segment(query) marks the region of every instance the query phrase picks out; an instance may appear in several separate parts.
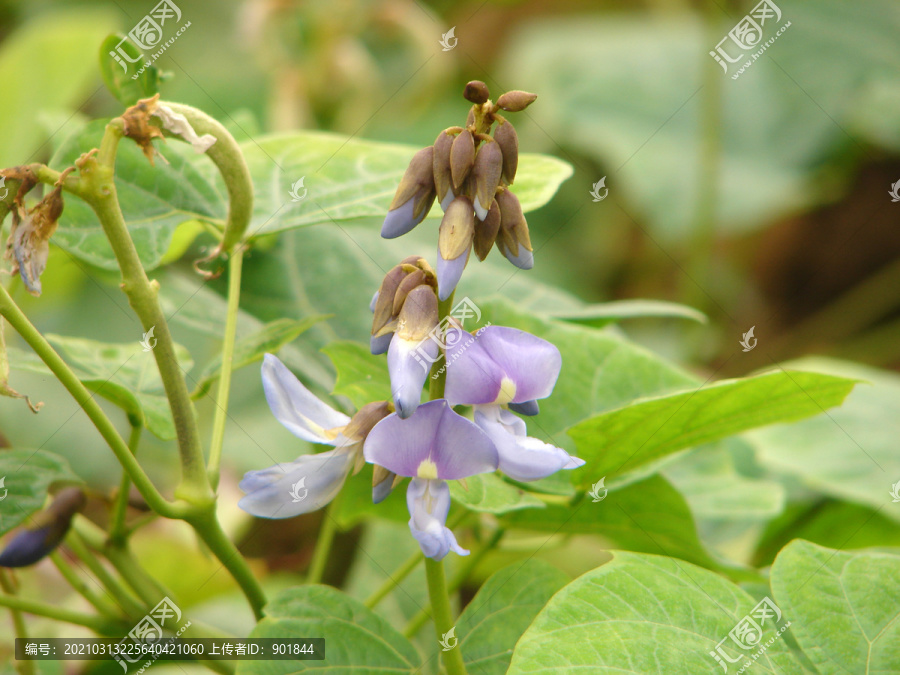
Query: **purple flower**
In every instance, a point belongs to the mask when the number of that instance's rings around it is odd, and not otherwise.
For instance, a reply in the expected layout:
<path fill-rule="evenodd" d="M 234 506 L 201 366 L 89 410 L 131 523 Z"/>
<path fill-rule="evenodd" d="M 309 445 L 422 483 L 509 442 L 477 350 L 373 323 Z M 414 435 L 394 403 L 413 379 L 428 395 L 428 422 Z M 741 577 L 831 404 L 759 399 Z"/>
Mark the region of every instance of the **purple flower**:
<path fill-rule="evenodd" d="M 437 299 L 431 287 L 423 285 L 412 290 L 405 300 L 399 315 L 397 329 L 387 349 L 387 360 L 393 398 L 399 417 L 406 418 L 413 414 L 420 402 L 423 387 L 432 363 L 439 358 L 439 344 L 433 337 L 433 332 L 438 323 L 438 306 Z"/>
<path fill-rule="evenodd" d="M 474 424 L 454 412 L 445 400 L 436 400 L 421 405 L 409 419 L 404 420 L 395 414 L 387 416 L 372 429 L 365 442 L 363 451 L 366 461 L 379 465 L 395 474 L 414 478 L 408 487 L 407 500 L 410 516 L 409 527 L 425 555 L 440 560 L 451 549 L 461 555 L 469 553 L 459 547 L 453 534 L 445 525 L 450 502 L 449 489 L 445 481 L 459 479 L 496 470 L 499 460 L 496 448 L 487 435 Z"/>
<path fill-rule="evenodd" d="M 507 327 L 489 326 L 477 331 L 474 341 L 459 328 L 451 328 L 447 337 L 447 374 L 445 394 L 451 405 L 475 405 L 474 421 L 495 444 L 499 457 L 499 470 L 517 481 L 531 481 L 546 477 L 561 469 L 574 469 L 584 464 L 583 460 L 571 456 L 562 449 L 526 435 L 526 423 L 505 408 L 510 407 L 524 414 L 538 414 L 537 400 L 551 395 L 561 368 L 561 355 L 554 345 L 523 331 Z"/>

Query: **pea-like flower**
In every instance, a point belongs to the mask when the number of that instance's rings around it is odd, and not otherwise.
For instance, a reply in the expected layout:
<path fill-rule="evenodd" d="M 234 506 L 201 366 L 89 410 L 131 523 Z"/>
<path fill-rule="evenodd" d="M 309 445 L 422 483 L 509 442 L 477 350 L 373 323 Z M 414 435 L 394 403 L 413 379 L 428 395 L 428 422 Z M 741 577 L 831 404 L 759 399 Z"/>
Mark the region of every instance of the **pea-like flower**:
<path fill-rule="evenodd" d="M 273 354 L 266 354 L 262 368 L 262 377 L 267 401 L 275 417 L 293 434 L 309 442 L 334 446 L 334 449 L 322 453 L 300 456 L 296 461 L 246 473 L 239 486 L 246 494 L 238 504 L 241 509 L 257 517 L 272 518 L 288 518 L 319 509 L 331 501 L 338 493 L 351 470 L 362 466 L 362 442 L 373 426 L 394 410 L 389 402 L 370 403 L 359 410 L 353 418 L 335 410 L 317 398 Z"/>
<path fill-rule="evenodd" d="M 447 371 L 445 395 L 451 405 L 474 405 L 474 421 L 495 444 L 499 457 L 499 469 L 514 480 L 531 481 L 543 478 L 562 469 L 574 469 L 584 464 L 583 460 L 569 455 L 565 450 L 526 435 L 526 426 L 523 420 L 511 413 L 510 409 L 528 415 L 538 414 L 539 409 L 537 401 L 551 394 L 561 370 L 561 354 L 553 344 L 523 331 L 506 327 L 488 326 L 478 331 L 474 340 L 464 339 L 463 330 L 454 327 L 448 330 Z"/>
<path fill-rule="evenodd" d="M 460 555 L 467 555 L 468 551 L 460 547 L 446 524 L 450 503 L 449 487 L 446 482 L 496 470 L 499 460 L 497 450 L 489 437 L 477 426 L 453 411 L 445 399 L 423 403 L 409 419 L 403 420 L 396 414 L 388 415 L 372 429 L 365 441 L 363 450 L 366 461 L 377 464 L 400 476 L 412 477 L 407 493 L 407 503 L 410 516 L 409 527 L 425 555 L 439 561 L 451 550 Z"/>

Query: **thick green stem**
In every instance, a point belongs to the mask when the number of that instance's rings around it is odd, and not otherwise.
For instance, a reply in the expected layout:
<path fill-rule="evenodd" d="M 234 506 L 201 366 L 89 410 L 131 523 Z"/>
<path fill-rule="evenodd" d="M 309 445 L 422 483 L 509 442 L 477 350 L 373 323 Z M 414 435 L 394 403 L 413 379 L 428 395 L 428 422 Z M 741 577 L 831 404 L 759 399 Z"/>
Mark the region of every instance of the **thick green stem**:
<path fill-rule="evenodd" d="M 309 584 L 316 584 L 321 582 L 337 529 L 337 522 L 335 517 L 343 493 L 339 493 L 325 510 L 315 549 L 306 581 Z"/>
<path fill-rule="evenodd" d="M 110 531 L 110 539 L 115 542 L 124 541 L 125 535 L 125 522 L 131 485 L 131 481 L 127 472 L 123 471 L 111 518 Z M 141 425 L 133 425 L 129 439 L 128 446 L 133 456 L 136 456 L 140 440 L 142 429 Z"/>
<path fill-rule="evenodd" d="M 0 285 L 0 313 L 28 344 L 54 374 L 82 408 L 114 453 L 149 506 L 159 514 L 169 517 L 178 517 L 187 505 L 169 502 L 162 497 L 135 459 L 128 447 L 93 396 L 17 306 L 4 288 Z"/>
<path fill-rule="evenodd" d="M 232 373 L 232 365 L 235 343 L 240 294 L 243 253 L 243 246 L 238 246 L 229 259 L 229 272 L 228 303 L 222 351 L 221 368 L 216 401 L 216 408 L 209 454 L 208 469 L 209 479 L 213 490 L 217 490 L 220 474 L 220 465 L 226 424 Z"/>
<path fill-rule="evenodd" d="M 24 640 L 28 638 L 27 627 L 21 612 L 16 609 L 10 609 L 15 637 Z M 0 569 L 0 587 L 6 596 L 15 596 L 15 588 L 11 580 L 8 578 L 6 570 Z M 16 667 L 20 675 L 33 675 L 36 671 L 33 661 L 27 660 L 23 661 L 17 661 Z"/>
<path fill-rule="evenodd" d="M 96 609 L 102 614 L 111 618 L 118 618 L 124 615 L 122 609 L 118 608 L 95 593 L 70 565 L 65 560 L 57 550 L 50 554 L 50 558 L 61 574 L 74 590 Z"/>
<path fill-rule="evenodd" d="M 234 544 L 226 535 L 216 517 L 214 507 L 197 514 L 192 514 L 185 518 L 198 533 L 204 542 L 237 582 L 248 601 L 258 621 L 263 617 L 263 608 L 266 603 L 264 592 L 241 554 Z"/>
<path fill-rule="evenodd" d="M 114 253 L 122 274 L 122 287 L 132 308 L 140 320 L 144 331 L 154 329 L 157 342 L 153 352 L 170 407 L 178 440 L 183 480 L 174 493 L 187 501 L 202 507 L 213 502 L 214 496 L 207 477 L 196 419 L 183 372 L 176 355 L 173 339 L 158 299 L 158 284 L 149 281 L 127 228 L 118 202 L 114 176 L 116 150 L 123 133 L 123 123 L 119 117 L 108 124 L 97 156 L 86 159 L 80 163 L 81 196 L 94 209 Z"/>
<path fill-rule="evenodd" d="M 443 563 L 426 557 L 425 564 L 429 595 L 434 617 L 435 632 L 439 642 L 446 641 L 445 636 L 454 626 L 446 583 Z M 441 652 L 444 665 L 448 675 L 465 675 L 466 671 L 461 652 L 459 647 L 455 646 L 451 649 Z"/>

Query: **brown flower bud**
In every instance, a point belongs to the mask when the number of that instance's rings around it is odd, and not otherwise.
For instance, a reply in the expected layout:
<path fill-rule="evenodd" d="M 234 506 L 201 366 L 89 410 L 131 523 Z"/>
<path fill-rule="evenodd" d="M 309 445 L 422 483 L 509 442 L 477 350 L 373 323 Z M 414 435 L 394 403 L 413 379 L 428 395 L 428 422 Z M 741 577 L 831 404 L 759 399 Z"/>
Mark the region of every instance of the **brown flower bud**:
<path fill-rule="evenodd" d="M 451 147 L 450 158 L 451 173 L 454 192 L 459 195 L 460 188 L 472 169 L 475 158 L 475 150 L 474 139 L 471 132 L 466 128 L 454 140 Z"/>
<path fill-rule="evenodd" d="M 397 289 L 409 273 L 403 264 L 394 267 L 386 274 L 378 291 L 378 297 L 373 312 L 373 320 L 372 335 L 375 336 L 396 316 L 393 311 L 394 299 Z"/>
<path fill-rule="evenodd" d="M 474 250 L 479 259 L 483 261 L 489 253 L 496 240 L 500 226 L 501 218 L 499 207 L 496 200 L 494 198 L 487 216 L 483 221 L 479 221 L 475 223 L 474 246 Z"/>
<path fill-rule="evenodd" d="M 463 94 L 464 98 L 473 103 L 480 105 L 487 101 L 490 95 L 487 87 L 484 82 L 475 80 L 467 83 Z"/>
<path fill-rule="evenodd" d="M 500 211 L 501 221 L 496 243 L 502 254 L 515 265 L 523 269 L 530 269 L 533 265 L 532 247 L 527 223 L 518 200 L 509 190 L 503 189 L 498 192 L 496 199 Z"/>
<path fill-rule="evenodd" d="M 428 286 L 421 285 L 411 291 L 403 305 L 399 316 L 395 339 L 399 338 L 408 341 L 420 341 L 426 338 L 439 322 L 438 300 L 433 290 Z"/>
<path fill-rule="evenodd" d="M 518 140 L 516 132 L 512 124 L 503 118 L 500 122 L 494 133 L 494 139 L 499 146 L 502 152 L 502 179 L 505 184 L 509 185 L 513 183 L 517 168 L 518 160 Z"/>
<path fill-rule="evenodd" d="M 505 93 L 498 98 L 495 108 L 511 112 L 518 112 L 523 110 L 537 98 L 536 94 L 518 90 L 514 90 Z"/>
<path fill-rule="evenodd" d="M 459 196 L 451 202 L 441 222 L 439 230 L 439 249 L 441 257 L 445 260 L 454 260 L 469 250 L 474 236 L 475 224 L 472 202 L 466 196 Z"/>
<path fill-rule="evenodd" d="M 398 187 L 393 200 L 389 208 L 390 212 L 397 209 L 411 199 L 415 199 L 412 215 L 414 219 L 418 220 L 425 210 L 427 213 L 426 204 L 429 209 L 435 197 L 435 191 L 433 175 L 433 147 L 429 146 L 417 152 L 412 159 Z"/>
<path fill-rule="evenodd" d="M 433 171 L 434 181 L 438 202 L 442 202 L 447 193 L 451 188 L 452 181 L 450 157 L 451 151 L 454 140 L 453 127 L 440 132 L 434 144 L 433 163 Z M 457 127 L 454 129 L 462 130 Z"/>
<path fill-rule="evenodd" d="M 152 165 L 154 164 L 154 157 L 157 152 L 152 143 L 153 138 L 164 138 L 162 131 L 155 125 L 150 124 L 150 117 L 158 109 L 159 93 L 152 97 L 140 100 L 124 112 L 122 116 L 124 135 L 134 140 L 141 149 Z"/>
<path fill-rule="evenodd" d="M 472 204 L 478 217 L 481 221 L 486 217 L 500 181 L 503 164 L 503 155 L 499 144 L 490 137 L 485 137 L 486 143 L 480 147 L 475 157 L 472 173 L 475 183 L 475 198 Z"/>
<path fill-rule="evenodd" d="M 364 441 L 372 429 L 376 424 L 394 411 L 393 403 L 389 401 L 379 401 L 367 404 L 360 408 L 342 432 L 344 436 L 351 440 Z"/>

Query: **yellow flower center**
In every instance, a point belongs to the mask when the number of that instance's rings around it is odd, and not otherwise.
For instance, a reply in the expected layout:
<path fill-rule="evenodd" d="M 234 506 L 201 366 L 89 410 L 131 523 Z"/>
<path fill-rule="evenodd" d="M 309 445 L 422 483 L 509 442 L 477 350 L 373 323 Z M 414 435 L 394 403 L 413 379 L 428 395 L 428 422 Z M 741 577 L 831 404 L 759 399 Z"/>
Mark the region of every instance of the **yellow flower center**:
<path fill-rule="evenodd" d="M 515 398 L 517 388 L 515 383 L 509 378 L 504 376 L 501 382 L 500 389 L 494 403 L 502 405 L 507 404 Z"/>
<path fill-rule="evenodd" d="M 432 460 L 423 460 L 420 464 L 417 470 L 417 478 L 433 480 L 438 478 L 438 471 L 437 466 Z"/>

